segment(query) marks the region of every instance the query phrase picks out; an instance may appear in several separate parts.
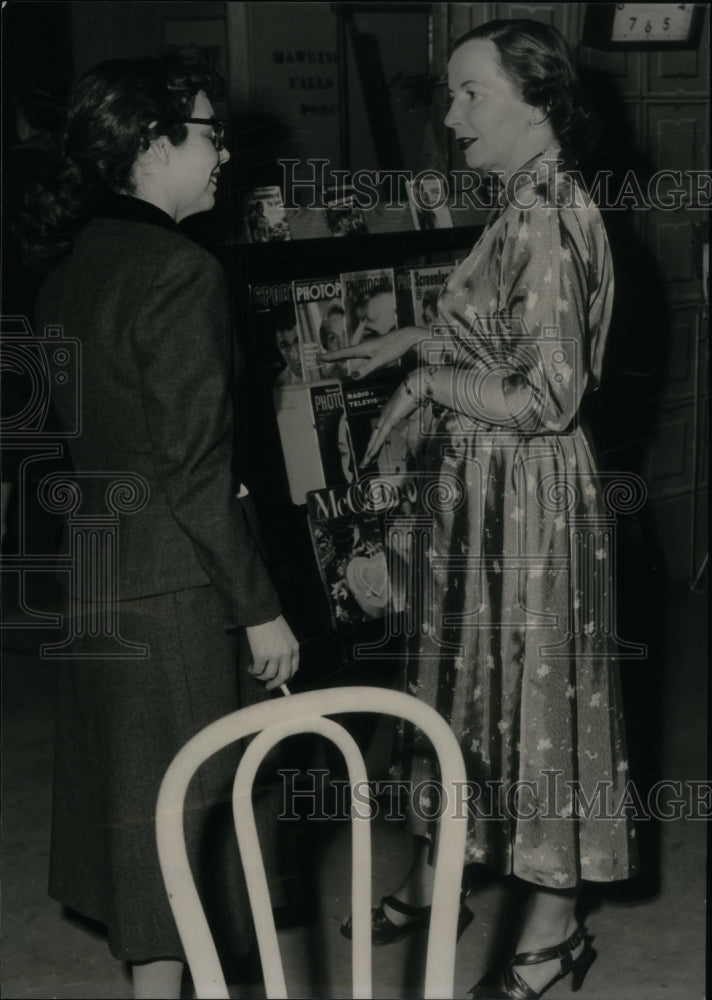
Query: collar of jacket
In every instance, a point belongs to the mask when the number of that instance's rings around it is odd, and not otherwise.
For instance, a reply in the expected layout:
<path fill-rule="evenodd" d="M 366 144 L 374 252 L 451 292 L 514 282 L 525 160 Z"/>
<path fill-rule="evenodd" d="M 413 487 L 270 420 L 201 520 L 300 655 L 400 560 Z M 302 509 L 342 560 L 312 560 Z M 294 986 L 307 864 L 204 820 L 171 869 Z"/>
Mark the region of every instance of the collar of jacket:
<path fill-rule="evenodd" d="M 94 215 L 98 218 L 105 218 L 139 222 L 162 227 L 177 233 L 181 232 L 177 223 L 165 212 L 147 201 L 128 195 L 114 195 L 99 205 Z"/>

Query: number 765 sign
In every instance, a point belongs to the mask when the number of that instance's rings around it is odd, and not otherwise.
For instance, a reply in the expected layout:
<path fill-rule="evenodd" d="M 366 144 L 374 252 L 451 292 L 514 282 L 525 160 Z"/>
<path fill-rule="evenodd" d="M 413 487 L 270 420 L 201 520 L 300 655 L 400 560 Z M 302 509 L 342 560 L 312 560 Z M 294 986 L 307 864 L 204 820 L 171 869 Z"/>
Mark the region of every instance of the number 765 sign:
<path fill-rule="evenodd" d="M 616 4 L 588 4 L 582 44 L 593 47 L 607 49 L 696 48 L 705 14 L 704 6 L 698 4 L 620 3 Z"/>

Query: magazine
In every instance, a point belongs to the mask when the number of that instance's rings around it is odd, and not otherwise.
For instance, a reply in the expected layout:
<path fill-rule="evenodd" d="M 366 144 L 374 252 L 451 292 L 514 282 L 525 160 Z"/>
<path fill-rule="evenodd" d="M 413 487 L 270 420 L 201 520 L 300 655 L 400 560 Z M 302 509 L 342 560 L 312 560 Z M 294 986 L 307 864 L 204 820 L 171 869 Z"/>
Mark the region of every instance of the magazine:
<path fill-rule="evenodd" d="M 438 321 L 437 301 L 442 287 L 454 269 L 454 262 L 437 266 L 417 267 L 410 269 L 411 285 L 411 306 L 414 318 L 414 324 L 418 326 L 429 327 Z"/>
<path fill-rule="evenodd" d="M 279 387 L 304 384 L 301 350 L 291 281 L 250 285 L 251 328 L 252 346 L 250 361 L 254 361 L 261 369 L 271 373 L 273 385 Z"/>
<path fill-rule="evenodd" d="M 264 489 L 266 497 L 288 500 L 289 492 L 285 466 L 280 460 L 281 442 L 272 396 L 276 384 L 301 384 L 299 347 L 293 343 L 296 334 L 291 282 L 252 283 L 248 289 L 247 325 L 243 343 L 244 353 L 242 370 L 248 377 L 240 376 L 240 392 L 234 403 L 239 407 L 235 420 L 242 423 L 249 420 L 250 434 L 244 436 L 243 445 L 252 485 L 257 489 Z M 273 460 L 265 464 L 264 455 L 273 456 Z"/>
<path fill-rule="evenodd" d="M 360 467 L 381 411 L 395 390 L 395 383 L 392 379 L 369 384 L 353 383 L 344 385 L 344 404 L 353 454 L 355 458 L 357 474 L 362 475 L 376 471 L 382 474 L 394 474 L 403 473 L 410 467 L 413 454 L 419 440 L 418 429 L 418 411 L 401 421 L 392 429 L 375 458 L 366 468 Z"/>
<path fill-rule="evenodd" d="M 339 277 L 295 280 L 293 284 L 293 290 L 301 352 L 301 363 L 304 382 L 311 383 L 326 379 L 342 379 L 348 375 L 347 362 L 318 363 L 317 354 L 346 347 L 345 324 L 345 314 L 341 299 L 341 282 Z"/>
<path fill-rule="evenodd" d="M 312 387 L 310 391 L 313 421 L 324 479 L 324 485 L 329 486 L 353 482 L 356 477 L 354 457 L 344 409 L 342 386 L 338 383 L 331 383 Z"/>
<path fill-rule="evenodd" d="M 411 268 L 407 266 L 394 267 L 394 280 L 395 286 L 396 308 L 399 327 L 416 325 L 413 306 Z"/>
<path fill-rule="evenodd" d="M 346 333 L 349 345 L 359 343 L 363 340 L 383 335 L 398 327 L 395 292 L 394 272 L 391 267 L 369 270 L 341 274 L 343 306 L 345 313 Z"/>
<path fill-rule="evenodd" d="M 357 501 L 362 508 L 378 517 L 385 548 L 388 574 L 391 590 L 391 608 L 397 612 L 404 610 L 407 592 L 415 592 L 417 586 L 415 578 L 419 568 L 414 552 L 414 538 L 420 539 L 420 544 L 415 547 L 422 559 L 422 543 L 430 529 L 430 519 L 418 517 L 418 499 L 426 478 L 422 473 L 412 472 L 394 475 L 386 475 L 372 471 L 359 480 Z"/>
<path fill-rule="evenodd" d="M 431 230 L 453 227 L 452 217 L 447 203 L 443 203 L 443 193 L 441 183 L 438 177 L 420 177 L 416 190 L 413 182 L 405 181 L 412 221 L 416 230 Z"/>
<path fill-rule="evenodd" d="M 359 492 L 351 485 L 311 491 L 307 496 L 308 518 L 312 540 L 334 627 L 348 627 L 385 615 L 391 605 L 391 591 L 387 569 L 387 560 L 377 515 L 365 509 L 359 501 Z"/>
<path fill-rule="evenodd" d="M 368 228 L 364 214 L 357 203 L 352 188 L 347 185 L 342 185 L 336 188 L 327 188 L 325 192 L 325 199 L 326 207 L 325 212 L 327 224 L 331 235 L 335 237 L 355 236 L 368 234 Z"/>
<path fill-rule="evenodd" d="M 274 389 L 274 403 L 291 499 L 296 504 L 303 504 L 308 491 L 325 487 L 351 483 L 356 479 L 355 463 L 344 409 L 342 387 L 338 381 L 314 385 L 289 386 Z"/>
<path fill-rule="evenodd" d="M 292 239 L 281 192 L 277 185 L 253 188 L 246 192 L 243 201 L 243 213 L 249 240 L 253 243 L 265 243 L 277 241 L 288 241 Z"/>

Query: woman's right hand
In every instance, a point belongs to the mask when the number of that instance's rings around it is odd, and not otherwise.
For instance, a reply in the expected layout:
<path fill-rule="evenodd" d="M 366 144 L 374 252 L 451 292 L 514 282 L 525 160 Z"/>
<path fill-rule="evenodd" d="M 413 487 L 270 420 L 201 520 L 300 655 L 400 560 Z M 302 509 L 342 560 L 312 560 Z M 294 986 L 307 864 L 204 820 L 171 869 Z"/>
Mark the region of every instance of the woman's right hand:
<path fill-rule="evenodd" d="M 253 662 L 248 668 L 248 672 L 257 679 L 264 682 L 267 690 L 272 690 L 287 682 L 297 671 L 299 664 L 299 644 L 291 629 L 282 615 L 271 621 L 260 625 L 246 627 L 245 631 L 253 657 Z"/>
<path fill-rule="evenodd" d="M 351 377 L 355 379 L 362 378 L 374 371 L 399 359 L 409 350 L 417 345 L 428 333 L 427 329 L 415 327 L 406 327 L 381 336 L 372 338 L 331 352 L 319 354 L 317 359 L 321 362 L 333 362 L 348 359 L 363 359 L 363 363 L 358 366 L 358 370 L 353 372 Z"/>

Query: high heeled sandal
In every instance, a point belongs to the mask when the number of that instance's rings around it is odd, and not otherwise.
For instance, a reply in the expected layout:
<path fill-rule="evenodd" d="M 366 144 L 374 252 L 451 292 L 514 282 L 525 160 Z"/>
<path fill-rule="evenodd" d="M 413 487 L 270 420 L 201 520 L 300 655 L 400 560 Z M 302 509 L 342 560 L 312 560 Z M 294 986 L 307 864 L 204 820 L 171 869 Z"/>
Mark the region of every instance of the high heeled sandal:
<path fill-rule="evenodd" d="M 387 896 L 382 899 L 378 907 L 374 908 L 371 915 L 371 934 L 373 946 L 381 946 L 399 941 L 415 931 L 429 928 L 431 912 L 431 906 L 415 907 L 405 903 L 392 896 Z M 473 913 L 464 903 L 464 893 L 461 897 L 457 928 L 457 940 L 473 920 Z M 411 918 L 407 923 L 397 924 L 390 920 L 385 911 L 384 906 Z M 349 940 L 352 936 L 352 919 L 350 915 L 340 926 L 340 933 Z"/>
<path fill-rule="evenodd" d="M 467 994 L 474 1000 L 538 1000 L 554 983 L 572 973 L 571 989 L 574 993 L 580 989 L 587 973 L 597 955 L 591 944 L 592 938 L 583 927 L 578 927 L 568 940 L 558 945 L 540 950 L 519 953 L 513 956 L 502 969 L 485 975 Z M 542 963 L 556 959 L 561 962 L 561 969 L 538 993 L 519 975 L 515 967 Z M 584 949 L 576 959 L 573 958 L 573 952 L 583 941 Z"/>

